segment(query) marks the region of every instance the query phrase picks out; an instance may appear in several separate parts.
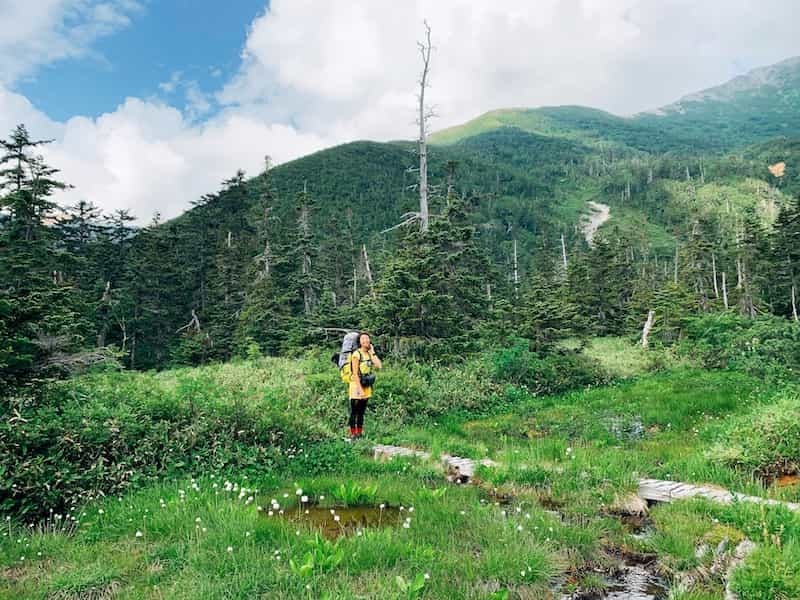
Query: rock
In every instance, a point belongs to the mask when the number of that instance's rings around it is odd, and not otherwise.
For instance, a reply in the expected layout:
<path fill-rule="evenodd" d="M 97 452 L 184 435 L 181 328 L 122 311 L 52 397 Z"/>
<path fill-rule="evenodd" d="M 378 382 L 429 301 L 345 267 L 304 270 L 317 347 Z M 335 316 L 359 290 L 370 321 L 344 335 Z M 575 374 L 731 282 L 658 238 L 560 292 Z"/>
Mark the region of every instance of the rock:
<path fill-rule="evenodd" d="M 612 513 L 625 515 L 644 516 L 648 513 L 648 507 L 647 502 L 636 494 L 631 493 L 623 498 L 617 497 L 612 505 L 610 509 Z"/>
<path fill-rule="evenodd" d="M 734 571 L 746 558 L 750 554 L 756 549 L 756 545 L 749 540 L 745 539 L 736 546 L 733 558 L 725 574 L 725 593 L 724 600 L 739 600 L 738 595 L 733 592 L 730 586 L 731 577 Z"/>

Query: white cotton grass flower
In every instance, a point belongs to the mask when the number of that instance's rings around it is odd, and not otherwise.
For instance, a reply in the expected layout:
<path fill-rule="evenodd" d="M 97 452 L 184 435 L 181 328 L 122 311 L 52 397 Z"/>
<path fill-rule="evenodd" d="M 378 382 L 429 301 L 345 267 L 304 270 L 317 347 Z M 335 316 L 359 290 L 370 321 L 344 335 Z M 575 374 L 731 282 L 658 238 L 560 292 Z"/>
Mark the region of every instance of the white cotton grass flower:
<path fill-rule="evenodd" d="M 227 550 L 228 553 L 232 553 L 233 551 L 233 547 L 228 545 Z"/>
<path fill-rule="evenodd" d="M 269 512 L 268 510 L 268 516 L 271 517 L 274 515 L 274 511 L 270 510 Z"/>
<path fill-rule="evenodd" d="M 301 495 L 301 502 L 303 503 L 307 503 L 308 501 L 309 500 L 307 495 L 303 495 L 302 497 Z"/>
<path fill-rule="evenodd" d="M 334 515 L 334 520 L 335 522 L 339 522 L 340 520 L 340 516 L 338 515 Z"/>
<path fill-rule="evenodd" d="M 410 522 L 407 521 L 403 523 L 403 528 L 408 529 L 410 528 Z"/>
<path fill-rule="evenodd" d="M 102 508 L 98 510 L 98 514 L 102 514 L 100 515 L 104 514 L 104 510 Z"/>
<path fill-rule="evenodd" d="M 195 518 L 195 522 L 198 523 L 202 522 L 201 521 L 201 516 L 200 518 L 199 516 Z"/>
<path fill-rule="evenodd" d="M 426 572 L 425 574 L 424 572 L 424 578 L 425 580 L 429 580 L 430 578 L 430 574 Z"/>
<path fill-rule="evenodd" d="M 296 495 L 299 496 L 303 495 L 303 490 L 301 488 L 297 488 L 295 492 Z"/>
<path fill-rule="evenodd" d="M 139 538 L 143 537 L 143 535 L 142 531 L 138 530 L 137 530 L 135 534 L 136 539 L 137 538 Z"/>

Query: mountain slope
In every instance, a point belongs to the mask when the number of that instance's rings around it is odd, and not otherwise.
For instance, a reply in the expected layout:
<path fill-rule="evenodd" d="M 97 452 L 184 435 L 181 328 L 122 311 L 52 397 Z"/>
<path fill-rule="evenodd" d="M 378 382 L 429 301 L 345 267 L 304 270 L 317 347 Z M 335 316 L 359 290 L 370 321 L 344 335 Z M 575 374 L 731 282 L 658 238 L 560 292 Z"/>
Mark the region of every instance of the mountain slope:
<path fill-rule="evenodd" d="M 476 135 L 508 127 L 516 128 L 536 135 L 562 138 L 593 147 L 611 147 L 630 152 L 643 152 L 688 151 L 694 146 L 694 140 L 654 131 L 650 128 L 631 119 L 619 117 L 601 110 L 578 106 L 561 106 L 530 109 L 501 109 L 486 113 L 464 124 L 446 129 L 431 135 L 430 140 L 433 145 L 454 144 Z"/>
<path fill-rule="evenodd" d="M 722 85 L 688 95 L 674 103 L 652 112 L 639 114 L 633 118 L 635 122 L 649 128 L 659 128 L 673 135 L 705 138 L 714 149 L 730 149 L 754 143 L 778 136 L 800 136 L 800 57 L 795 57 L 773 65 L 753 70 Z"/>
<path fill-rule="evenodd" d="M 507 127 L 514 127 L 534 134 L 564 138 L 595 146 L 604 145 L 627 150 L 653 153 L 670 152 L 719 152 L 745 146 L 779 136 L 800 136 L 800 56 L 766 67 L 754 70 L 722 85 L 687 96 L 674 103 L 652 112 L 641 113 L 632 117 L 621 117 L 596 109 L 578 106 L 500 109 L 488 112 L 466 123 L 436 132 L 430 136 L 431 143 L 441 145 L 453 144 L 473 136 Z"/>

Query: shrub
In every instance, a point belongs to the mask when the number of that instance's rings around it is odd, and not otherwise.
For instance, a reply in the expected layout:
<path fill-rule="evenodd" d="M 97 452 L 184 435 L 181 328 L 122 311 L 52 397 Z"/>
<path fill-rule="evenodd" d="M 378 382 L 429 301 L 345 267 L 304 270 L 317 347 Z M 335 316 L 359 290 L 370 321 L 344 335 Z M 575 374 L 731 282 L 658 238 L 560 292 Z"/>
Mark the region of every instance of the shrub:
<path fill-rule="evenodd" d="M 604 381 L 605 377 L 598 363 L 579 352 L 563 349 L 547 354 L 532 352 L 524 340 L 519 340 L 510 346 L 497 351 L 492 358 L 492 376 L 496 381 L 507 382 L 525 387 L 528 391 L 536 395 L 562 392 L 571 389 L 583 387 Z"/>
<path fill-rule="evenodd" d="M 758 376 L 783 379 L 800 377 L 800 324 L 776 317 L 764 317 L 750 319 L 730 314 L 713 314 L 692 318 L 687 326 L 688 342 L 684 346 L 684 351 L 695 355 L 705 366 L 713 368 L 733 368 Z"/>
<path fill-rule="evenodd" d="M 790 396 L 773 405 L 760 406 L 751 413 L 733 420 L 724 433 L 721 440 L 715 445 L 709 453 L 711 457 L 720 460 L 729 465 L 759 476 L 769 478 L 783 474 L 800 472 L 800 404 L 800 396 Z"/>

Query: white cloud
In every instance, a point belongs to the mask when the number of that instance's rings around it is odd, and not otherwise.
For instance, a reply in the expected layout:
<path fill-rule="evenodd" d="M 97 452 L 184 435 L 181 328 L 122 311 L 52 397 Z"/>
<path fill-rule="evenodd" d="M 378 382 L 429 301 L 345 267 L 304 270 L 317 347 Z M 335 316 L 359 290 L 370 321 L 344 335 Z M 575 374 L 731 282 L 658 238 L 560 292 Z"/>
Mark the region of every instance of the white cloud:
<path fill-rule="evenodd" d="M 24 2 L 0 0 L 0 134 L 22 120 L 37 137 L 56 137 L 47 155 L 75 188 L 68 199 L 87 198 L 106 209 L 129 208 L 146 220 L 155 209 L 172 217 L 241 167 L 254 175 L 261 169 L 265 153 L 281 162 L 334 143 L 363 138 L 390 139 L 414 137 L 414 107 L 419 60 L 416 44 L 423 34 L 422 20 L 427 17 L 433 29 L 434 54 L 429 97 L 440 116 L 433 126 L 446 127 L 496 107 L 583 104 L 625 114 L 669 103 L 682 94 L 720 83 L 745 70 L 800 53 L 797 0 L 669 0 L 657 3 L 651 0 L 423 0 L 350 0 L 336 3 L 313 0 L 271 0 L 268 11 L 254 19 L 245 44 L 240 71 L 211 96 L 178 73 L 159 86 L 166 96 L 183 91 L 187 106 L 181 111 L 162 101 L 130 98 L 113 111 L 94 119 L 75 117 L 64 123 L 53 122 L 21 96 L 7 90 L 9 83 L 34 73 L 37 66 L 90 52 L 91 41 L 125 26 L 139 4 L 130 0 L 40 0 Z M 210 111 L 222 104 L 224 110 L 209 117 Z"/>
<path fill-rule="evenodd" d="M 23 77 L 30 76 L 38 67 L 64 59 L 84 56 L 91 52 L 91 44 L 99 38 L 109 35 L 129 25 L 131 16 L 142 11 L 142 5 L 134 0 L 0 0 L 0 85 L 9 85 Z"/>
<path fill-rule="evenodd" d="M 630 0 L 503 0 L 475 2 L 471 0 L 419 0 L 401 3 L 390 0 L 352 0 L 346 3 L 323 3 L 312 0 L 272 0 L 269 11 L 254 21 L 246 44 L 241 71 L 220 93 L 220 100 L 234 106 L 261 104 L 270 118 L 291 119 L 303 129 L 322 132 L 338 139 L 411 137 L 415 88 L 419 65 L 416 42 L 423 35 L 422 20 L 427 18 L 433 29 L 434 52 L 430 96 L 441 117 L 436 126 L 444 127 L 497 107 L 584 104 L 626 114 L 669 103 L 682 94 L 725 81 L 745 69 L 800 53 L 800 39 L 796 32 L 797 0 L 718 0 L 710 2 Z"/>
<path fill-rule="evenodd" d="M 167 105 L 130 98 L 113 112 L 94 120 L 78 117 L 67 121 L 57 142 L 46 148 L 45 155 L 50 162 L 62 169 L 63 175 L 76 188 L 62 195 L 61 202 L 88 198 L 107 211 L 128 207 L 145 222 L 156 210 L 166 217 L 172 217 L 189 208 L 189 202 L 218 189 L 221 181 L 230 177 L 240 168 L 254 175 L 263 168 L 265 155 L 270 154 L 276 162 L 284 162 L 329 144 L 314 134 L 302 134 L 284 125 L 267 123 L 233 112 L 225 112 L 202 124 L 194 124 L 178 110 Z"/>

